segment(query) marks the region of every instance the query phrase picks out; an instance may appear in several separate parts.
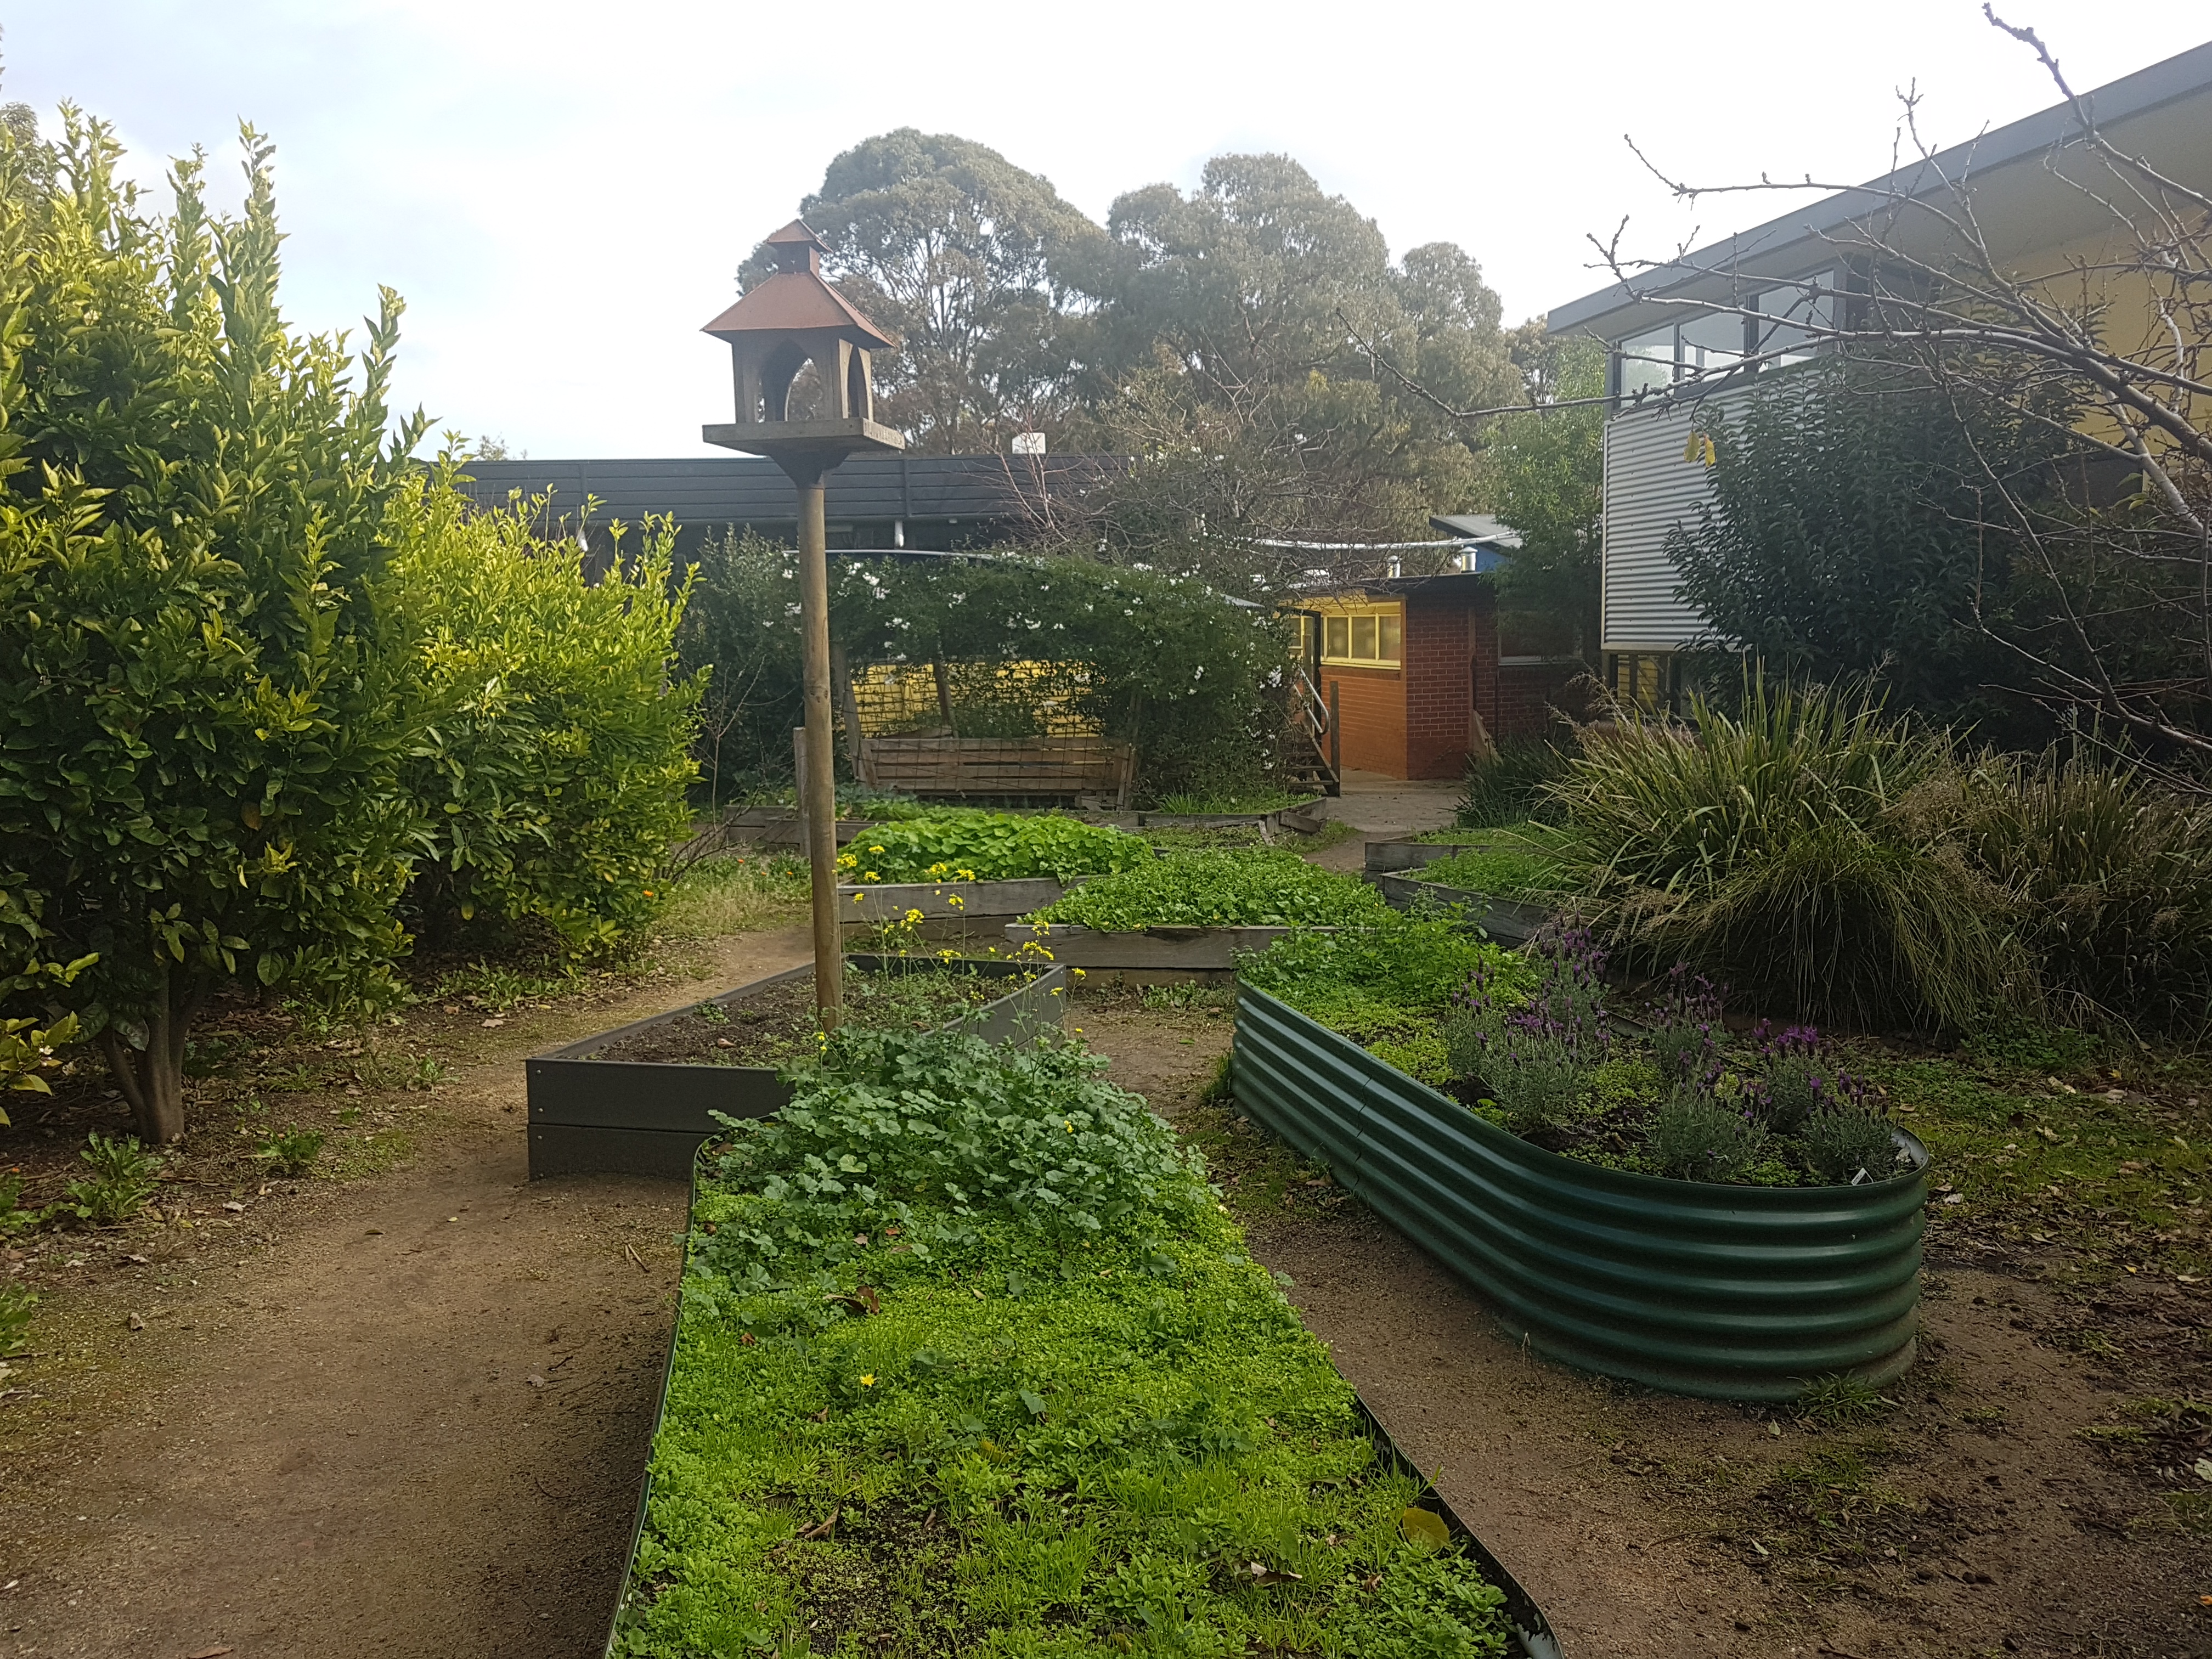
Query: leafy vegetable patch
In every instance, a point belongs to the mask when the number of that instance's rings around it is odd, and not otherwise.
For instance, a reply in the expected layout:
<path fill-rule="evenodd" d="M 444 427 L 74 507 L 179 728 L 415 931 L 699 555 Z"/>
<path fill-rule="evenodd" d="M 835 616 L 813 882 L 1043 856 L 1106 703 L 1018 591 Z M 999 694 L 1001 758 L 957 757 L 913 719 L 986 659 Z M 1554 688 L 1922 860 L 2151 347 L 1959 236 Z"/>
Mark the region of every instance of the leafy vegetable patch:
<path fill-rule="evenodd" d="M 841 1033 L 778 1121 L 740 1127 L 703 1182 L 694 1221 L 667 1413 L 655 1449 L 653 1492 L 615 1650 L 669 1658 L 752 1652 L 921 1655 L 1274 1654 L 1497 1656 L 1507 1650 L 1501 1595 L 1407 1511 L 1419 1489 L 1378 1462 L 1346 1385 L 1261 1268 L 1170 1130 L 1097 1074 L 1102 1063 L 1073 1046 L 996 1050 L 960 1034 Z"/>
<path fill-rule="evenodd" d="M 855 839 L 838 858 L 842 880 L 862 884 L 939 881 L 988 881 L 1048 878 L 1063 882 L 1085 875 L 1132 868 L 1153 856 L 1141 837 L 1066 817 L 1003 813 L 967 809 L 941 809 L 893 823 L 877 823 Z"/>
<path fill-rule="evenodd" d="M 1333 926 L 1370 922 L 1392 914 L 1376 890 L 1350 877 L 1319 869 L 1290 851 L 1263 849 L 1241 852 L 1200 852 L 1161 858 L 1088 883 L 1035 915 L 1039 921 L 1079 924 L 1104 932 L 1129 932 L 1155 926 Z"/>

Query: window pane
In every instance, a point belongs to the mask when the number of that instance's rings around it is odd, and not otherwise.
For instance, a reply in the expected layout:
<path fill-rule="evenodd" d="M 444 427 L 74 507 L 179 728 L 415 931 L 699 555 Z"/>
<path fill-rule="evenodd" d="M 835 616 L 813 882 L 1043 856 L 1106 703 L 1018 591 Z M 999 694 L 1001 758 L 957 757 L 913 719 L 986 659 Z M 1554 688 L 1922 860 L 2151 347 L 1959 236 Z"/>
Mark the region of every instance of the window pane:
<path fill-rule="evenodd" d="M 1340 616 L 1325 617 L 1325 655 L 1342 659 L 1349 656 L 1349 618 Z"/>
<path fill-rule="evenodd" d="M 1636 392 L 1671 385 L 1674 378 L 1675 351 L 1673 325 L 1623 341 L 1619 347 L 1619 394 L 1632 397 Z"/>
<path fill-rule="evenodd" d="M 1682 362 L 1689 370 L 1715 375 L 1732 367 L 1742 357 L 1746 319 L 1734 313 L 1705 313 L 1685 320 L 1680 326 Z"/>
<path fill-rule="evenodd" d="M 1791 322 L 1806 322 L 1820 328 L 1829 327 L 1833 315 L 1833 273 L 1818 273 L 1797 283 L 1766 290 L 1759 297 L 1759 310 L 1766 316 L 1787 320 L 1759 324 L 1758 350 L 1782 354 L 1771 360 L 1777 365 L 1804 361 L 1812 356 L 1816 345 L 1802 329 L 1790 325 Z"/>
<path fill-rule="evenodd" d="M 1378 617 L 1370 614 L 1353 617 L 1351 620 L 1352 656 L 1355 660 L 1373 660 L 1376 655 Z"/>
<path fill-rule="evenodd" d="M 1385 615 L 1380 618 L 1379 656 L 1382 660 L 1395 662 L 1401 659 L 1401 619 L 1394 615 Z"/>

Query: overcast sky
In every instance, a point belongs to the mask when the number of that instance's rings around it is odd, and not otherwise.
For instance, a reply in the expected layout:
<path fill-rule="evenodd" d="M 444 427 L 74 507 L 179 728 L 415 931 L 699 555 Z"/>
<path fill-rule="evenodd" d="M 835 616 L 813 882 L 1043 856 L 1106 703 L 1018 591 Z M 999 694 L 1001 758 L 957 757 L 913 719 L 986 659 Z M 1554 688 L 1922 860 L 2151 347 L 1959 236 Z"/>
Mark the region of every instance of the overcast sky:
<path fill-rule="evenodd" d="M 1780 211 L 1772 198 L 1708 198 L 1693 218 L 1674 207 L 1626 149 L 1625 131 L 1668 168 L 1713 182 L 1756 175 L 1867 178 L 1888 166 L 1899 87 L 1918 81 L 1924 131 L 1949 143 L 2056 101 L 2033 58 L 1983 22 L 1978 0 L 1856 0 L 1852 5 L 1671 6 L 1596 0 L 1341 4 L 729 4 L 210 0 L 53 0 L 5 8 L 5 98 L 32 103 L 50 133 L 65 99 L 114 124 L 142 179 L 158 184 L 167 157 L 203 143 L 233 200 L 235 122 L 248 118 L 276 141 L 290 316 L 313 327 L 353 326 L 384 282 L 407 299 L 399 391 L 452 428 L 500 435 L 536 457 L 702 455 L 700 423 L 731 419 L 726 349 L 696 331 L 734 295 L 734 268 L 759 236 L 788 219 L 837 151 L 899 125 L 957 133 L 994 147 L 1097 217 L 1120 191 L 1160 179 L 1190 187 L 1206 156 L 1231 150 L 1287 152 L 1379 223 L 1394 251 L 1449 239 L 1479 258 L 1513 322 L 1601 286 L 1586 237 L 1629 216 L 1632 249 L 1662 254 L 1693 228 L 1718 234 Z M 2078 88 L 2096 86 L 2198 43 L 2212 22 L 2190 5 L 2131 9 L 2119 28 L 2110 0 L 2005 0 L 2049 40 Z"/>

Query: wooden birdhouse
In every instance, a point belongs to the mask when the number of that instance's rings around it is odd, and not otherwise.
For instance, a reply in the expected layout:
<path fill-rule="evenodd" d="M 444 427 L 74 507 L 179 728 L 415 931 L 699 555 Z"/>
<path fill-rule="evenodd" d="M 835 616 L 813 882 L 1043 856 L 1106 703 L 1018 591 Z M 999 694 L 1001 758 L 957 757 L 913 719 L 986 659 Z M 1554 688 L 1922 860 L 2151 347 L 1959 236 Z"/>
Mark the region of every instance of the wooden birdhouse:
<path fill-rule="evenodd" d="M 830 465 L 856 450 L 903 448 L 902 434 L 874 421 L 871 353 L 896 343 L 847 301 L 821 274 L 822 240 L 802 222 L 795 220 L 766 240 L 777 269 L 706 326 L 703 331 L 728 342 L 732 353 L 736 421 L 705 426 L 702 436 L 710 443 L 802 464 Z M 810 362 L 816 370 L 821 407 L 792 420 L 793 386 Z"/>

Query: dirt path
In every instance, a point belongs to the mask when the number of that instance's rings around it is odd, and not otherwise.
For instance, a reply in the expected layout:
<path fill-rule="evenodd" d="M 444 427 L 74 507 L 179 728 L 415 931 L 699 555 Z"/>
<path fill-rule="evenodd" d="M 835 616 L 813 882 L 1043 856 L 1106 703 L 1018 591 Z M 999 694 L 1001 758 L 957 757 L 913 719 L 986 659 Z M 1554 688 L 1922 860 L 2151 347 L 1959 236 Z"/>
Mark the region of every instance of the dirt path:
<path fill-rule="evenodd" d="M 788 932 L 720 940 L 714 974 L 593 1007 L 518 1018 L 497 1035 L 498 1057 L 462 1068 L 436 1097 L 440 1127 L 409 1167 L 353 1185 L 317 1188 L 260 1230 L 275 1243 L 251 1255 L 220 1237 L 88 1289 L 40 1328 L 50 1356 L 13 1379 L 32 1384 L 0 1419 L 0 1655 L 173 1656 L 356 1655 L 585 1656 L 597 1653 L 627 1548 L 649 1419 L 665 1351 L 684 1193 L 678 1184 L 612 1177 L 526 1182 L 523 1055 L 804 960 L 805 937 Z"/>
<path fill-rule="evenodd" d="M 2080 1431 L 2112 1416 L 2124 1380 L 2043 1340 L 2066 1325 L 2051 1294 L 2021 1278 L 1930 1258 L 1922 1362 L 1888 1392 L 1899 1407 L 1875 1423 L 1824 1430 L 1785 1413 L 1674 1398 L 1577 1373 L 1526 1355 L 1501 1334 L 1481 1301 L 1402 1237 L 1343 1199 L 1312 1198 L 1292 1161 L 1224 1109 L 1198 1106 L 1196 1092 L 1230 1037 L 1228 1019 L 1193 1011 L 1143 1012 L 1129 1000 L 1079 1011 L 1091 1043 L 1113 1058 L 1111 1077 L 1146 1094 L 1205 1149 L 1246 1224 L 1256 1257 L 1291 1278 L 1291 1300 L 1403 1446 L 1548 1612 L 1571 1658 L 1929 1659 L 2002 1655 L 2146 1659 L 2212 1654 L 2212 1552 L 2180 1533 L 2142 1484 L 2106 1463 Z"/>

